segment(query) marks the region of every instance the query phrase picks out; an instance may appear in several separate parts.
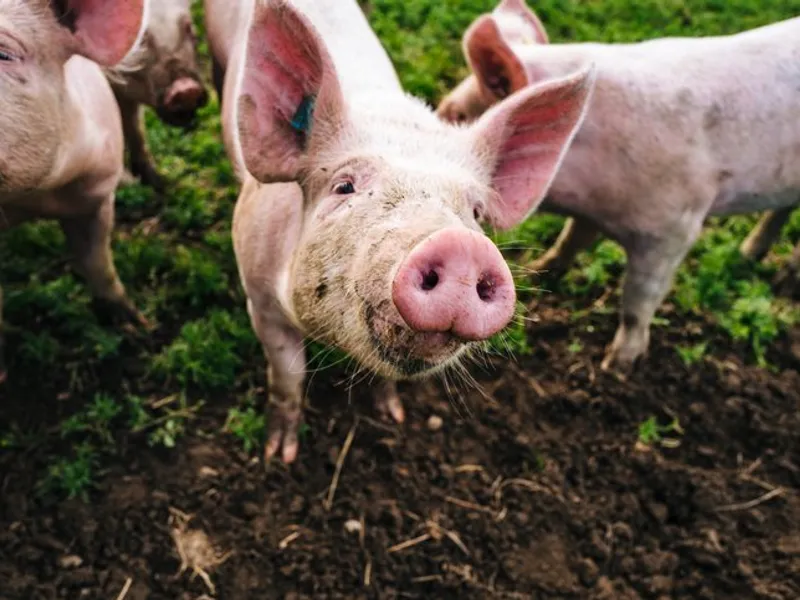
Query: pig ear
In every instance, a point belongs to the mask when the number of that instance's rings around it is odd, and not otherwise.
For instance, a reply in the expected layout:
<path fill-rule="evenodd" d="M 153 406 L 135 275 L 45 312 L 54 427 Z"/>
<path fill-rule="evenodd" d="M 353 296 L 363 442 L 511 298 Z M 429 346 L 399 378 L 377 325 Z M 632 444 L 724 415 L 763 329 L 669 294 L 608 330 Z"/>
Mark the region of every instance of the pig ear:
<path fill-rule="evenodd" d="M 334 139 L 344 122 L 344 105 L 340 85 L 330 56 L 318 33 L 305 17 L 284 0 L 260 0 L 256 4 L 248 35 L 245 59 L 239 81 L 236 105 L 236 117 L 239 145 L 245 167 L 258 180 L 265 183 L 298 180 L 304 171 L 310 143 L 316 140 Z"/>
<path fill-rule="evenodd" d="M 503 98 L 528 85 L 528 78 L 522 63 L 503 38 L 492 15 L 484 15 L 475 21 L 465 33 L 463 44 L 464 53 L 473 72 L 476 76 L 482 91 L 487 98 L 495 101 Z"/>
<path fill-rule="evenodd" d="M 528 7 L 524 0 L 502 0 L 495 10 L 495 14 L 507 14 L 515 16 L 521 19 L 530 27 L 533 38 L 531 41 L 541 44 L 549 44 L 549 39 L 544 26 L 541 21 L 532 9 Z"/>
<path fill-rule="evenodd" d="M 52 3 L 61 24 L 70 29 L 76 44 L 75 52 L 84 56 L 103 66 L 109 67 L 117 64 L 123 60 L 130 50 L 136 46 L 145 24 L 148 0 L 57 0 Z"/>
<path fill-rule="evenodd" d="M 498 229 L 507 229 L 520 223 L 541 203 L 551 184 L 578 128 L 582 123 L 594 86 L 596 68 L 592 65 L 568 77 L 529 87 L 492 107 L 472 128 L 473 143 L 491 170 L 491 185 L 496 193 L 487 207 L 486 215 L 490 223 Z"/>

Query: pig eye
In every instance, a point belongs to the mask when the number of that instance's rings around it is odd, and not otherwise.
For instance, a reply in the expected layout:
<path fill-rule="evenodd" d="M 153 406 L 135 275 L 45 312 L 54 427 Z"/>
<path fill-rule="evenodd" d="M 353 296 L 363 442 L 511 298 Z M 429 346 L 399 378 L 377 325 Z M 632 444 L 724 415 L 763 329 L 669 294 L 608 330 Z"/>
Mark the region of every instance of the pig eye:
<path fill-rule="evenodd" d="M 13 62 L 17 60 L 17 57 L 9 52 L 0 49 L 0 62 Z"/>
<path fill-rule="evenodd" d="M 350 181 L 343 181 L 336 184 L 333 189 L 333 192 L 338 195 L 347 195 L 355 193 L 355 189 L 353 183 Z"/>
<path fill-rule="evenodd" d="M 457 122 L 462 123 L 466 121 L 467 119 L 466 114 L 462 112 L 457 112 L 456 117 Z"/>
<path fill-rule="evenodd" d="M 480 223 L 483 219 L 484 215 L 484 208 L 482 204 L 476 204 L 473 208 L 473 216 L 476 222 Z"/>

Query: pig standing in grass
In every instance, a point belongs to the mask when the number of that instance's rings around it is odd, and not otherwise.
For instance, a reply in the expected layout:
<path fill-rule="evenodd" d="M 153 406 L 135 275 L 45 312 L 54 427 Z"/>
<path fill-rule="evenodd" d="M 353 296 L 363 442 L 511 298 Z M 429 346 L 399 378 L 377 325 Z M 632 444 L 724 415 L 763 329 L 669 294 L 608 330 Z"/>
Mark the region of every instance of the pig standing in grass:
<path fill-rule="evenodd" d="M 4 107 L 0 115 L 0 231 L 34 218 L 58 218 L 75 261 L 75 267 L 86 279 L 94 295 L 136 319 L 142 319 L 126 295 L 113 264 L 110 245 L 114 211 L 114 195 L 123 167 L 123 140 L 119 112 L 111 90 L 98 64 L 110 67 L 122 60 L 134 45 L 142 27 L 146 0 L 0 0 L 0 94 Z M 0 380 L 6 378 L 0 356 Z"/>
<path fill-rule="evenodd" d="M 107 71 L 108 76 L 120 108 L 131 173 L 144 183 L 157 189 L 163 189 L 163 182 L 148 151 L 141 125 L 141 104 L 154 108 L 160 119 L 167 124 L 188 129 L 194 125 L 196 112 L 207 103 L 208 95 L 199 73 L 196 52 L 196 40 L 191 16 L 189 0 L 158 0 L 151 2 L 148 12 L 148 20 L 141 40 L 136 49 L 122 63 Z"/>
<path fill-rule="evenodd" d="M 403 93 L 392 64 L 354 0 L 259 0 L 231 5 L 224 0 L 206 0 L 207 24 L 218 77 L 227 72 L 223 94 L 223 123 L 227 149 L 244 181 L 234 216 L 234 245 L 252 322 L 269 360 L 269 397 L 273 407 L 266 458 L 281 450 L 285 462 L 295 459 L 305 370 L 304 334 L 343 348 L 364 367 L 389 381 L 379 386 L 382 403 L 398 421 L 404 417 L 392 380 L 424 376 L 456 363 L 478 344 L 505 327 L 515 313 L 515 290 L 511 274 L 498 250 L 480 229 L 483 221 L 505 229 L 523 220 L 542 198 L 583 115 L 593 81 L 591 68 L 581 64 L 564 77 L 530 88 L 485 115 L 469 128 L 445 125 L 423 103 Z"/>
<path fill-rule="evenodd" d="M 542 205 L 543 209 L 572 216 L 555 245 L 537 263 L 536 268 L 563 270 L 580 250 L 589 246 L 600 230 L 617 240 L 627 251 L 628 262 L 622 300 L 621 323 L 602 366 L 626 372 L 648 348 L 650 323 L 669 289 L 676 269 L 697 238 L 706 217 L 777 208 L 782 215 L 800 199 L 800 18 L 732 36 L 694 39 L 676 38 L 615 45 L 592 43 L 550 44 L 539 18 L 520 0 L 503 0 L 493 13 L 479 17 L 465 33 L 463 47 L 473 74 L 443 100 L 437 112 L 448 121 L 468 122 L 479 117 L 491 106 L 514 102 L 519 89 L 568 74 L 589 60 L 598 66 L 598 79 L 589 110 Z"/>

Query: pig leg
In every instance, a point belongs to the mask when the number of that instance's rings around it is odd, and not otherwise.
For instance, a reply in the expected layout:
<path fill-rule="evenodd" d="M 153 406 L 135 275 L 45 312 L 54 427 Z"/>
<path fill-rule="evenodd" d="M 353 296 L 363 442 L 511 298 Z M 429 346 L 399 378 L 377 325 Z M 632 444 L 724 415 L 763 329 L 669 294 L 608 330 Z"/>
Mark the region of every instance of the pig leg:
<path fill-rule="evenodd" d="M 147 147 L 141 122 L 141 111 L 138 103 L 117 97 L 121 113 L 124 136 L 130 162 L 131 173 L 140 179 L 142 184 L 149 186 L 158 191 L 164 191 L 164 181 L 156 169 Z"/>
<path fill-rule="evenodd" d="M 107 304 L 120 315 L 143 326 L 148 326 L 148 322 L 128 298 L 114 266 L 111 248 L 111 237 L 114 221 L 114 195 L 106 199 L 95 213 L 85 216 L 62 219 L 60 223 L 65 235 L 67 244 L 72 254 L 75 269 L 86 281 L 95 299 Z"/>
<path fill-rule="evenodd" d="M 670 289 L 675 272 L 700 232 L 702 221 L 698 221 L 692 228 L 691 234 L 682 233 L 677 236 L 655 241 L 651 238 L 646 240 L 640 238 L 627 245 L 628 266 L 623 289 L 621 320 L 613 341 L 606 354 L 601 366 L 604 371 L 616 371 L 622 374 L 629 373 L 635 362 L 648 349 L 650 326 L 655 312 L 662 302 Z"/>
<path fill-rule="evenodd" d="M 4 349 L 5 345 L 3 327 L 3 318 L 2 313 L 3 305 L 3 297 L 2 288 L 0 288 L 0 385 L 6 380 L 7 373 L 6 372 L 5 366 Z"/>
<path fill-rule="evenodd" d="M 404 409 L 397 390 L 396 382 L 384 379 L 376 383 L 373 389 L 373 395 L 377 411 L 383 415 L 389 415 L 395 422 L 400 423 L 404 422 L 405 418 Z"/>
<path fill-rule="evenodd" d="M 568 219 L 553 246 L 548 249 L 544 254 L 530 265 L 533 270 L 558 274 L 565 272 L 572 263 L 578 253 L 590 247 L 599 235 L 597 228 L 588 220 L 576 217 Z"/>
<path fill-rule="evenodd" d="M 217 60 L 212 58 L 212 81 L 216 91 L 220 108 L 222 107 L 223 92 L 224 86 L 224 80 L 225 74 L 224 70 Z"/>
<path fill-rule="evenodd" d="M 767 212 L 763 215 L 749 235 L 743 242 L 740 247 L 740 251 L 745 258 L 755 261 L 759 261 L 766 255 L 770 248 L 779 236 L 783 227 L 790 217 L 795 207 L 787 207 Z"/>
<path fill-rule="evenodd" d="M 254 330 L 261 342 L 268 362 L 267 372 L 268 402 L 271 409 L 268 418 L 268 437 L 265 452 L 265 461 L 269 461 L 280 449 L 283 461 L 288 464 L 294 461 L 298 452 L 298 431 L 302 421 L 303 386 L 306 368 L 306 356 L 303 335 L 284 318 L 275 307 L 259 312 L 248 299 L 248 310 Z"/>

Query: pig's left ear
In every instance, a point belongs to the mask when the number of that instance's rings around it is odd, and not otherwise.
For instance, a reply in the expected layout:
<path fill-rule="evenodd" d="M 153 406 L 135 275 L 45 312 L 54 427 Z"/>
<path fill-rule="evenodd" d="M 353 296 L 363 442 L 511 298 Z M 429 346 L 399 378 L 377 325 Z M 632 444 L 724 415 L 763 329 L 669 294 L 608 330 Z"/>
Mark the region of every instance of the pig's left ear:
<path fill-rule="evenodd" d="M 75 44 L 75 53 L 82 55 L 105 67 L 111 67 L 121 62 L 136 45 L 146 22 L 147 0 L 54 0 L 52 4 L 61 24 L 71 30 Z"/>
<path fill-rule="evenodd" d="M 487 207 L 487 219 L 497 229 L 507 229 L 521 223 L 543 200 L 578 128 L 582 122 L 594 87 L 595 69 L 592 65 L 568 77 L 525 88 L 491 108 L 471 128 L 474 146 L 489 170 L 491 185 L 496 193 Z"/>

